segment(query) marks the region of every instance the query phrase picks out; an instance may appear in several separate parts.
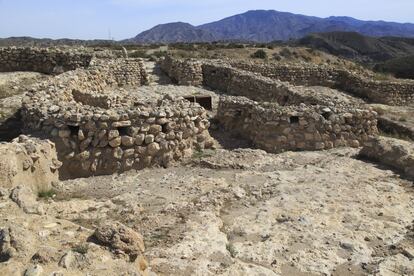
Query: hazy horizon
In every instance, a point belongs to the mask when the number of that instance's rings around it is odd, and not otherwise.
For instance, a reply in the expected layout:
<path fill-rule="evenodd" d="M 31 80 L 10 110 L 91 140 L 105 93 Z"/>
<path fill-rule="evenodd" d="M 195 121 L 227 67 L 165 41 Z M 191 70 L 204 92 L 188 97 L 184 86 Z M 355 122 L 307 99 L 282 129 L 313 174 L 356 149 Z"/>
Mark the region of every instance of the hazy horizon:
<path fill-rule="evenodd" d="M 266 0 L 253 2 L 244 0 L 229 0 L 225 2 L 217 0 L 198 2 L 187 0 L 178 0 L 173 2 L 166 0 L 155 0 L 150 2 L 143 0 L 63 0 L 59 1 L 47 0 L 30 1 L 26 0 L 0 0 L 0 38 L 28 36 L 38 38 L 49 38 L 56 39 L 60 38 L 81 39 L 111 39 L 119 40 L 133 37 L 143 31 L 151 28 L 155 25 L 178 21 L 198 25 L 214 21 L 250 10 L 274 10 L 319 17 L 340 16 L 348 16 L 363 20 L 379 20 L 403 23 L 414 23 L 414 1 L 406 0 L 398 0 L 391 2 L 387 0 L 374 1 L 370 0 L 356 0 L 342 1 L 336 0 L 326 1 L 318 0 L 307 3 L 297 0 L 293 0 L 288 3 L 282 1 Z"/>

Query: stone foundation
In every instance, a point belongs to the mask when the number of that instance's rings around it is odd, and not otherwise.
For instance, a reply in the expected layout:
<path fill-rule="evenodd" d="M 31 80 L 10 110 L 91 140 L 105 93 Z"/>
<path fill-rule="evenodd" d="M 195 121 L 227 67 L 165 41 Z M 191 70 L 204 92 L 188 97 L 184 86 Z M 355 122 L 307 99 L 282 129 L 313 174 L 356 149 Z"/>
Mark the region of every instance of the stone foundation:
<path fill-rule="evenodd" d="M 309 66 L 249 63 L 229 60 L 225 61 L 211 60 L 202 60 L 198 61 L 189 59 L 185 60 L 174 59 L 167 57 L 161 64 L 161 68 L 172 78 L 179 84 L 190 85 L 199 85 L 203 84 L 222 91 L 231 91 L 239 88 L 231 89 L 230 84 L 238 81 L 233 73 L 235 69 L 239 69 L 239 71 L 252 72 L 277 81 L 287 82 L 295 86 L 322 86 L 332 88 L 337 88 L 355 95 L 371 102 L 392 105 L 412 105 L 414 101 L 414 81 L 408 80 L 391 81 L 385 80 L 381 81 L 373 80 L 373 75 L 365 76 L 360 73 L 328 66 Z M 220 78 L 224 80 L 220 84 Z M 220 68 L 219 73 L 216 68 Z"/>
<path fill-rule="evenodd" d="M 303 104 L 298 106 L 280 106 L 276 104 L 264 103 L 258 103 L 243 97 L 221 97 L 218 110 L 217 118 L 226 130 L 249 140 L 259 148 L 273 153 L 277 153 L 289 150 L 321 150 L 344 146 L 358 147 L 363 144 L 371 137 L 378 134 L 376 112 L 367 110 L 353 109 L 330 108 L 319 106 L 308 106 Z"/>
<path fill-rule="evenodd" d="M 295 85 L 318 86 L 334 87 L 353 94 L 359 97 L 366 99 L 371 102 L 392 105 L 412 105 L 414 98 L 414 81 L 408 80 L 391 81 L 387 80 L 373 80 L 374 75 L 364 76 L 359 73 L 327 66 L 299 66 L 272 64 L 263 64 L 239 62 L 230 62 L 231 66 L 244 70 L 257 73 L 270 78 L 288 82 Z"/>
<path fill-rule="evenodd" d="M 58 74 L 79 68 L 84 68 L 88 67 L 92 59 L 92 55 L 83 53 L 62 51 L 56 49 L 24 48 L 9 47 L 11 48 L 0 48 L 0 72 L 25 71 L 29 71 L 50 74 Z"/>
<path fill-rule="evenodd" d="M 170 77 L 172 81 L 180 85 L 194 86 L 198 86 L 202 85 L 203 81 L 203 75 L 201 67 L 202 63 L 196 60 L 192 59 L 184 60 L 174 59 L 170 57 L 166 57 L 163 61 L 162 59 L 160 66 L 163 71 Z"/>
<path fill-rule="evenodd" d="M 157 102 L 142 102 L 139 97 L 119 88 L 121 86 L 139 86 L 147 83 L 147 77 L 141 60 L 122 59 L 111 61 L 96 60 L 88 69 L 79 69 L 65 73 L 35 88 L 27 94 L 23 102 L 22 117 L 25 132 L 37 134 L 56 142 L 60 160 L 64 163 L 60 172 L 62 178 L 83 177 L 121 172 L 131 169 L 139 169 L 156 165 L 166 166 L 171 162 L 192 154 L 192 149 L 201 149 L 212 146 L 212 140 L 208 132 L 209 123 L 205 110 L 197 104 L 190 103 L 182 98 L 173 99 L 169 96 Z"/>

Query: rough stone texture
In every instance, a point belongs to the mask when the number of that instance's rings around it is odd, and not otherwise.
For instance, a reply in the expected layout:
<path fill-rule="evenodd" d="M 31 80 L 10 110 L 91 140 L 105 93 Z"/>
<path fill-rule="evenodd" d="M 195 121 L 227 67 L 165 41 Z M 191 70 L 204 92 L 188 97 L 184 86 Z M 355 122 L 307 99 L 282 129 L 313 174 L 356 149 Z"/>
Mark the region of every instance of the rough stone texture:
<path fill-rule="evenodd" d="M 414 81 L 406 80 L 393 81 L 383 80 L 374 80 L 373 75 L 367 76 L 362 75 L 358 72 L 354 72 L 344 69 L 340 69 L 327 66 L 298 66 L 274 64 L 270 64 L 266 65 L 262 64 L 241 62 L 230 62 L 231 65 L 237 68 L 258 73 L 264 76 L 279 80 L 286 81 L 295 85 L 320 86 L 335 87 L 353 94 L 359 97 L 367 99 L 372 102 L 393 105 L 412 105 L 414 97 Z"/>
<path fill-rule="evenodd" d="M 60 177 L 67 178 L 122 172 L 133 168 L 138 169 L 154 165 L 167 166 L 170 162 L 191 154 L 192 148 L 201 149 L 212 146 L 211 138 L 208 132 L 209 123 L 206 111 L 198 105 L 189 102 L 180 97 L 174 99 L 168 95 L 156 102 L 146 103 L 136 96 L 131 95 L 119 86 L 138 86 L 146 83 L 147 76 L 139 73 L 144 71 L 141 60 L 128 60 L 123 59 L 111 61 L 96 61 L 87 69 L 80 69 L 65 73 L 50 81 L 43 83 L 28 93 L 23 101 L 22 116 L 25 132 L 45 136 L 56 143 L 60 159 L 63 163 Z"/>
<path fill-rule="evenodd" d="M 55 145 L 49 141 L 44 141 L 33 138 L 29 138 L 25 136 L 21 136 L 10 143 L 0 143 L 0 186 L 6 188 L 12 188 L 18 186 L 18 185 L 27 186 L 35 192 L 49 190 L 52 183 L 58 181 L 58 170 L 62 163 L 57 159 L 57 155 Z"/>
<path fill-rule="evenodd" d="M 322 106 L 309 106 L 305 105 L 293 106 L 280 106 L 276 104 L 263 103 L 261 104 L 242 97 L 220 97 L 217 118 L 224 128 L 252 141 L 258 147 L 267 151 L 276 153 L 288 150 L 320 150 L 343 146 L 359 147 L 371 137 L 378 134 L 376 112 L 354 108 L 330 108 Z"/>
<path fill-rule="evenodd" d="M 116 253 L 121 254 L 126 254 L 130 256 L 131 260 L 135 260 L 139 255 L 142 255 L 145 249 L 143 238 L 141 235 L 132 229 L 120 223 L 114 222 L 116 223 L 108 223 L 96 229 L 93 236 L 99 243 L 107 246 Z"/>
<path fill-rule="evenodd" d="M 48 74 L 57 74 L 83 67 L 84 68 L 88 67 L 92 59 L 92 55 L 83 53 L 63 51 L 57 49 L 41 48 L 21 48 L 11 47 L 9 48 L 0 48 L 0 72 L 23 71 L 30 71 Z"/>
<path fill-rule="evenodd" d="M 160 66 L 162 70 L 168 74 L 172 81 L 180 85 L 195 86 L 202 85 L 203 81 L 202 63 L 196 60 L 192 59 L 182 60 L 174 59 L 168 56 L 163 60 L 161 61 Z"/>
<path fill-rule="evenodd" d="M 382 164 L 393 168 L 403 173 L 410 178 L 414 178 L 414 147 L 413 143 L 397 139 L 391 138 L 382 137 L 378 137 L 373 139 L 368 143 L 366 143 L 360 154 L 361 156 L 378 162 Z"/>
<path fill-rule="evenodd" d="M 17 187 L 13 189 L 11 194 L 10 197 L 19 207 L 23 209 L 23 211 L 29 214 L 37 214 L 41 215 L 44 213 L 42 207 L 37 202 L 35 193 L 28 187 L 26 186 L 17 186 Z"/>
<path fill-rule="evenodd" d="M 238 83 L 238 77 L 233 74 L 235 68 L 248 72 L 253 72 L 272 79 L 288 82 L 294 85 L 317 86 L 322 86 L 341 89 L 372 102 L 393 105 L 412 105 L 414 98 L 414 81 L 406 80 L 393 81 L 383 80 L 373 80 L 373 75 L 365 76 L 359 72 L 355 72 L 345 69 L 326 66 L 314 66 L 270 64 L 262 64 L 228 60 L 227 61 L 209 60 L 181 60 L 168 57 L 161 63 L 161 67 L 168 75 L 179 83 L 190 85 L 199 85 L 203 84 L 224 91 L 236 91 L 231 88 L 232 83 Z M 216 72 L 220 67 L 222 72 Z"/>
<path fill-rule="evenodd" d="M 277 102 L 281 105 L 297 105 L 303 103 L 310 105 L 315 104 L 320 104 L 330 106 L 339 106 L 356 104 L 355 100 L 348 96 L 338 93 L 334 90 L 329 91 L 332 93 L 323 93 L 323 89 L 312 89 L 304 87 L 290 85 L 289 83 L 284 82 L 265 77 L 246 71 L 236 69 L 224 64 L 203 64 L 204 85 L 231 95 L 247 97 L 254 100 L 259 101 Z"/>

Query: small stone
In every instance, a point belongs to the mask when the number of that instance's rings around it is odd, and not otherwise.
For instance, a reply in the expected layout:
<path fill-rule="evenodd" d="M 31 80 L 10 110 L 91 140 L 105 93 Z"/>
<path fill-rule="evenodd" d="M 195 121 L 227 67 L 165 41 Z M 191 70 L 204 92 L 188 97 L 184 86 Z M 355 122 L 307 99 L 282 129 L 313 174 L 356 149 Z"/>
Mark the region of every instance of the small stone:
<path fill-rule="evenodd" d="M 58 134 L 60 138 L 69 138 L 71 134 L 71 131 L 69 130 L 59 130 L 59 133 Z"/>
<path fill-rule="evenodd" d="M 136 136 L 135 137 L 135 145 L 139 146 L 142 145 L 145 139 L 145 135 L 144 134 L 140 134 Z"/>
<path fill-rule="evenodd" d="M 108 140 L 113 140 L 115 138 L 119 136 L 119 131 L 117 130 L 110 130 L 108 134 Z"/>
<path fill-rule="evenodd" d="M 32 265 L 28 268 L 26 270 L 24 274 L 24 276 L 41 276 L 43 272 L 43 269 L 41 265 L 37 264 L 38 265 Z"/>
<path fill-rule="evenodd" d="M 119 147 L 121 144 L 121 137 L 117 137 L 109 141 L 109 145 L 114 148 Z"/>
<path fill-rule="evenodd" d="M 160 148 L 160 145 L 158 143 L 154 142 L 148 145 L 147 150 L 148 155 L 153 156 L 158 152 L 159 152 Z"/>
<path fill-rule="evenodd" d="M 131 126 L 131 121 L 120 121 L 112 123 L 112 127 L 116 128 L 120 127 L 124 127 Z"/>
<path fill-rule="evenodd" d="M 123 150 L 119 147 L 118 147 L 114 149 L 113 152 L 113 157 L 117 159 L 121 159 L 123 155 Z"/>
<path fill-rule="evenodd" d="M 150 134 L 151 135 L 146 135 L 145 138 L 145 142 L 146 144 L 150 144 L 154 142 L 155 140 L 155 139 L 154 135 Z"/>
<path fill-rule="evenodd" d="M 132 147 L 134 145 L 134 141 L 135 142 L 133 137 L 127 136 L 122 136 L 121 138 L 121 142 L 123 146 L 128 147 Z"/>

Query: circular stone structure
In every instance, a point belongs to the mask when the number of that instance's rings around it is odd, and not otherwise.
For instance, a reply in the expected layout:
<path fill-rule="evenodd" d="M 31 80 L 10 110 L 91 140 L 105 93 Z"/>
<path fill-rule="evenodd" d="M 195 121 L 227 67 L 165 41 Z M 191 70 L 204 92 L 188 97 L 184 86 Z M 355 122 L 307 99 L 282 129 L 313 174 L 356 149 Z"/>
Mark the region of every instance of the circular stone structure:
<path fill-rule="evenodd" d="M 192 154 L 193 149 L 209 148 L 214 143 L 208 132 L 209 123 L 206 111 L 197 104 L 191 103 L 180 97 L 174 98 L 168 95 L 156 101 L 143 101 L 140 97 L 123 88 L 134 87 L 147 84 L 148 80 L 142 61 L 138 59 L 120 59 L 111 61 L 94 60 L 90 67 L 67 72 L 49 80 L 33 88 L 26 96 L 23 101 L 22 115 L 24 126 L 24 132 L 48 138 L 55 142 L 60 159 L 63 163 L 60 173 L 61 178 L 83 177 L 121 172 L 131 169 L 139 169 L 155 165 L 167 166 L 170 162 Z"/>

